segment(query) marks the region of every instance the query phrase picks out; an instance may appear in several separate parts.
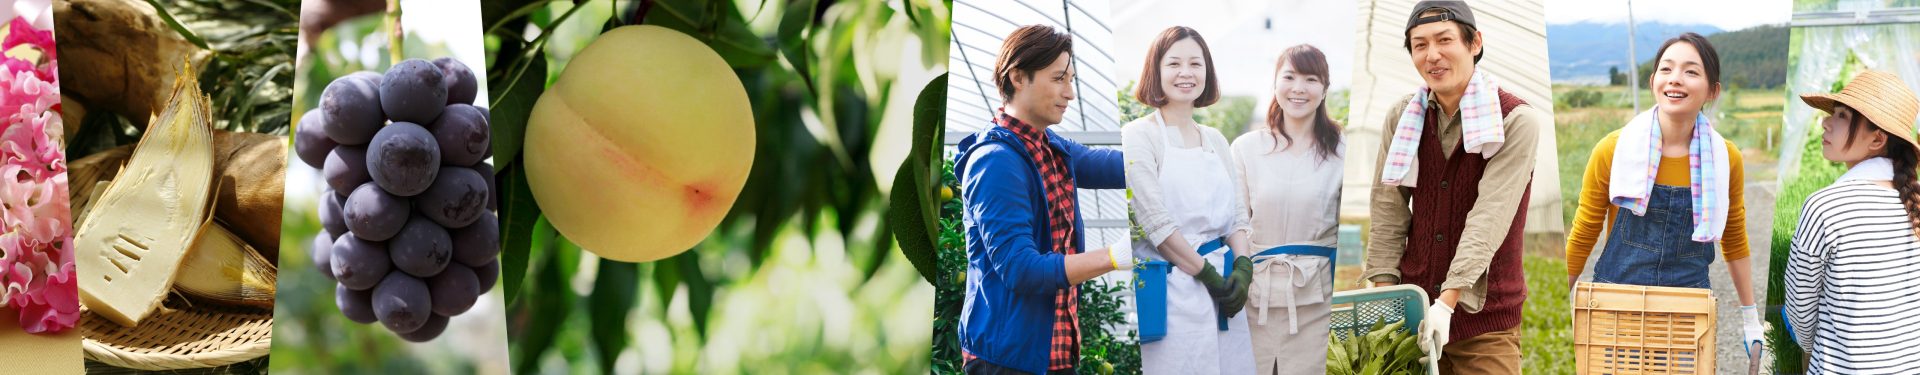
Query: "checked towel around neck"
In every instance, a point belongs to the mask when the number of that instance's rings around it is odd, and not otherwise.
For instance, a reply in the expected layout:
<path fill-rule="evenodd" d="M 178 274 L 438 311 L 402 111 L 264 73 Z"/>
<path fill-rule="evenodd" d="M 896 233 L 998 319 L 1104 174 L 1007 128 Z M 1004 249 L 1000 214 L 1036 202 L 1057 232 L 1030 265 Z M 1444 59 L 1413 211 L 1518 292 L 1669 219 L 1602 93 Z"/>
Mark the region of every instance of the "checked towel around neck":
<path fill-rule="evenodd" d="M 1462 130 L 1462 145 L 1468 153 L 1478 154 L 1487 159 L 1493 157 L 1505 142 L 1505 132 L 1499 94 L 1499 87 L 1492 77 L 1483 71 L 1477 70 L 1471 77 L 1459 104 Z M 1426 104 L 1432 88 L 1424 86 L 1412 96 L 1395 125 L 1394 134 L 1381 175 L 1381 183 L 1392 186 L 1415 187 L 1418 175 L 1416 157 L 1427 109 Z"/>
<path fill-rule="evenodd" d="M 1692 240 L 1698 242 L 1714 242 L 1719 240 L 1725 229 L 1729 207 L 1730 161 L 1725 141 L 1713 128 L 1705 114 L 1697 114 L 1693 127 L 1693 134 L 1688 147 L 1689 172 L 1691 179 L 1693 218 Z M 1661 158 L 1661 127 L 1658 122 L 1658 106 L 1635 116 L 1620 132 L 1610 171 L 1608 194 L 1610 202 L 1637 215 L 1645 215 Z"/>

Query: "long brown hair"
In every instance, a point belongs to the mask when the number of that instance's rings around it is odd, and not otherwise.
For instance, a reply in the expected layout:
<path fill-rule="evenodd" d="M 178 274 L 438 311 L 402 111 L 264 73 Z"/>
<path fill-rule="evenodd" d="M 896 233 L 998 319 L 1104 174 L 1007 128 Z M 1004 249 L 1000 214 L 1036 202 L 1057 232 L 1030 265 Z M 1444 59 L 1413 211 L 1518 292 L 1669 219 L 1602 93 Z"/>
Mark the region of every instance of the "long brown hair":
<path fill-rule="evenodd" d="M 1909 219 L 1909 225 L 1916 235 L 1920 235 L 1920 177 L 1916 177 L 1916 172 L 1920 172 L 1920 150 L 1904 139 L 1887 133 L 1888 142 L 1883 156 L 1889 159 L 1893 165 L 1893 177 L 1892 184 Z M 1870 123 L 1863 114 L 1849 107 L 1844 108 L 1853 114 L 1849 122 L 1849 136 L 1844 148 L 1851 148 L 1856 137 L 1850 135 L 1856 134 L 1864 128 L 1885 133 L 1884 129 Z M 1833 111 L 1837 112 L 1844 106 L 1837 106 Z"/>
<path fill-rule="evenodd" d="M 1199 96 L 1194 99 L 1192 106 L 1196 108 L 1208 107 L 1219 99 L 1218 79 L 1215 73 L 1214 61 L 1211 57 L 1210 49 L 1206 42 L 1196 30 L 1183 26 L 1173 26 L 1162 31 L 1154 41 L 1143 67 L 1140 79 L 1133 93 L 1136 100 L 1149 106 L 1157 108 L 1167 105 L 1169 100 L 1160 86 L 1159 62 L 1173 45 L 1182 40 L 1192 39 L 1200 47 L 1206 67 L 1205 86 Z"/>
<path fill-rule="evenodd" d="M 1334 122 L 1328 115 L 1325 93 L 1330 86 L 1328 63 L 1323 53 L 1312 45 L 1302 44 L 1288 48 L 1283 52 L 1275 68 L 1275 80 L 1281 79 L 1280 72 L 1290 63 L 1296 73 L 1319 78 L 1323 88 L 1323 95 L 1314 116 L 1311 128 L 1314 146 L 1321 161 L 1326 161 L 1335 155 L 1340 139 L 1340 124 Z M 1274 139 L 1276 150 L 1284 150 L 1277 145 L 1283 137 L 1288 143 L 1287 148 L 1293 147 L 1293 136 L 1287 133 L 1284 126 L 1285 115 L 1281 108 L 1280 95 L 1275 95 L 1268 107 L 1267 124 L 1272 131 L 1269 135 Z"/>

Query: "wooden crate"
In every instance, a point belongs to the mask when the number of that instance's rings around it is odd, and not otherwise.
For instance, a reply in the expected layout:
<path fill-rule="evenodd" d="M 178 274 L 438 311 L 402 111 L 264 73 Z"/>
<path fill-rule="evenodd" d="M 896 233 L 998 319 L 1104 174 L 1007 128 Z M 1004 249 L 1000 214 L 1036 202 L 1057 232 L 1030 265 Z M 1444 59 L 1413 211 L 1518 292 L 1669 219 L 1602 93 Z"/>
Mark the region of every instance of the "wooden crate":
<path fill-rule="evenodd" d="M 1657 287 L 1581 282 L 1575 288 L 1573 298 L 1573 323 L 1576 366 L 1578 374 L 1715 374 L 1715 343 L 1716 303 L 1709 289 Z"/>

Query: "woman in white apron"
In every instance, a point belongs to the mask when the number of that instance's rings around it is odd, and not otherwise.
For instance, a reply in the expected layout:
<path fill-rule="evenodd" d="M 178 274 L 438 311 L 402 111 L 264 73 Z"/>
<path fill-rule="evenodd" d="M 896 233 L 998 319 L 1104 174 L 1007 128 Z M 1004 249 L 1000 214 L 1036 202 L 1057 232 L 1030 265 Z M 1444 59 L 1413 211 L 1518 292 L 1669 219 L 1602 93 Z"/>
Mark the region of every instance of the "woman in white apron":
<path fill-rule="evenodd" d="M 1286 49 L 1279 58 L 1266 126 L 1236 138 L 1232 145 L 1235 167 L 1243 182 L 1237 194 L 1249 210 L 1252 249 L 1260 251 L 1252 257 L 1254 264 L 1247 309 L 1257 374 L 1325 374 L 1325 359 L 1317 354 L 1327 352 L 1332 288 L 1332 262 L 1337 236 L 1337 213 L 1341 184 L 1344 148 L 1338 124 L 1328 117 L 1324 99 L 1328 90 L 1329 68 L 1324 55 L 1317 48 L 1305 44 Z"/>
<path fill-rule="evenodd" d="M 1142 368 L 1146 374 L 1251 374 L 1254 370 L 1250 337 L 1244 308 L 1252 263 L 1242 254 L 1248 249 L 1245 210 L 1236 193 L 1238 183 L 1226 138 L 1216 129 L 1198 125 L 1192 116 L 1194 108 L 1206 106 L 1218 100 L 1217 86 L 1204 40 L 1190 28 L 1173 27 L 1162 33 L 1151 50 L 1135 97 L 1158 110 L 1123 127 L 1123 145 L 1126 149 L 1128 185 L 1133 188 L 1132 208 L 1148 240 L 1135 242 L 1137 257 L 1167 261 L 1177 267 L 1167 277 L 1166 337 L 1142 345 Z M 1228 264 L 1236 257 L 1241 265 Z"/>

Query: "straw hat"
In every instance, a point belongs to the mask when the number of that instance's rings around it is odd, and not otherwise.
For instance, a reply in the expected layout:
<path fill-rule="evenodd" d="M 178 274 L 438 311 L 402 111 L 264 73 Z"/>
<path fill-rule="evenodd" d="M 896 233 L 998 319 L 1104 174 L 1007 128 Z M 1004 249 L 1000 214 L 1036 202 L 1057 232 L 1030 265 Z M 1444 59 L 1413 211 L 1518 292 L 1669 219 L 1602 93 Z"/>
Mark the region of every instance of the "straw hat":
<path fill-rule="evenodd" d="M 1897 75 L 1875 70 L 1866 70 L 1848 82 L 1839 93 L 1801 94 L 1801 98 L 1806 104 L 1831 114 L 1836 104 L 1844 105 L 1863 115 L 1875 125 L 1912 145 L 1920 145 L 1916 140 L 1914 121 L 1920 117 L 1920 100 Z"/>

